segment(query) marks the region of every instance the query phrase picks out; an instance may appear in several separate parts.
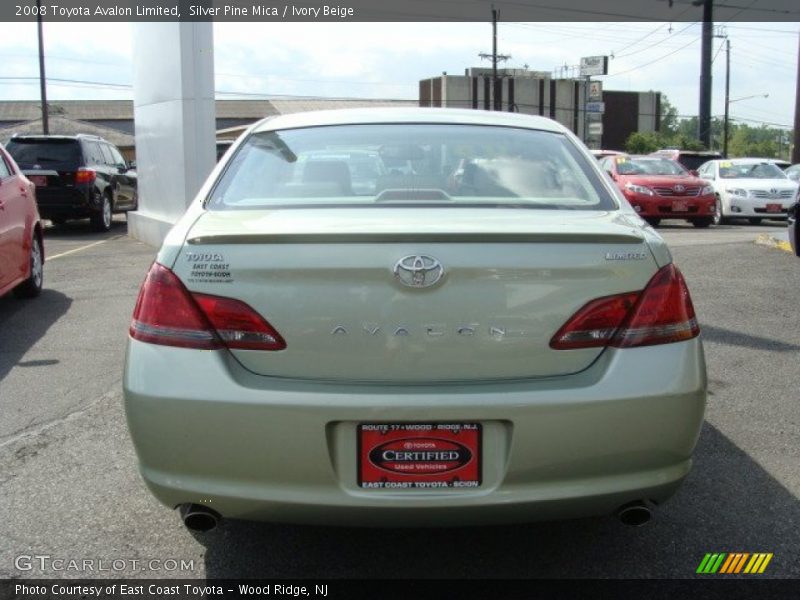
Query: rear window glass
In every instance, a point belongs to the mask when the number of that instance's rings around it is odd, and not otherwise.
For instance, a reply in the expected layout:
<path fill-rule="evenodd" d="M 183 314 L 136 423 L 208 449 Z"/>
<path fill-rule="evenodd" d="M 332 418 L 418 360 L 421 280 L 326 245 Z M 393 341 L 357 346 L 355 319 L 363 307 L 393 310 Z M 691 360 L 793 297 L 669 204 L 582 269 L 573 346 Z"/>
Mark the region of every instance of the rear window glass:
<path fill-rule="evenodd" d="M 718 155 L 708 155 L 710 154 L 703 155 L 681 154 L 677 159 L 679 163 L 689 170 L 696 170 L 707 161 L 721 157 Z"/>
<path fill-rule="evenodd" d="M 674 161 L 663 158 L 627 158 L 623 159 L 618 159 L 617 169 L 619 174 L 626 175 L 688 175 L 687 171 L 679 164 Z"/>
<path fill-rule="evenodd" d="M 288 205 L 377 205 L 418 203 L 423 205 L 472 206 L 479 205 L 566 209 L 607 210 L 616 209 L 616 204 L 589 163 L 594 160 L 582 153 L 562 134 L 507 127 L 413 123 L 327 126 L 254 133 L 240 146 L 211 193 L 208 206 L 215 210 L 255 208 Z"/>
<path fill-rule="evenodd" d="M 7 144 L 6 148 L 22 170 L 40 168 L 44 170 L 66 168 L 75 169 L 81 161 L 80 147 L 77 140 L 62 139 L 37 140 L 33 139 L 11 139 Z"/>

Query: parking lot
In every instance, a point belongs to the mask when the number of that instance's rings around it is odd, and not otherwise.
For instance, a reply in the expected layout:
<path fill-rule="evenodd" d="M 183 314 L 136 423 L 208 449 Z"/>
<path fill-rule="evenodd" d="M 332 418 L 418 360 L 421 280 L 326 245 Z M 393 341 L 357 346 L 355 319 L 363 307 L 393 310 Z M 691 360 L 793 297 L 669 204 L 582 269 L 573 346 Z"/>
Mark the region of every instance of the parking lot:
<path fill-rule="evenodd" d="M 0 577 L 257 577 L 516 578 L 539 577 L 691 577 L 706 552 L 774 552 L 766 577 L 800 577 L 800 394 L 798 385 L 800 260 L 788 253 L 753 243 L 759 233 L 785 231 L 785 224 L 727 225 L 701 231 L 678 221 L 660 227 L 690 287 L 702 329 L 709 370 L 710 400 L 693 470 L 680 492 L 643 528 L 630 528 L 610 517 L 520 526 L 443 529 L 353 529 L 226 522 L 208 534 L 192 534 L 183 527 L 177 515 L 155 502 L 138 476 L 122 407 L 121 378 L 127 328 L 140 283 L 156 250 L 127 237 L 124 217 L 119 217 L 110 233 L 94 234 L 80 222 L 46 232 L 45 292 L 33 302 L 0 297 Z M 123 567 L 100 572 L 60 571 L 19 560 L 20 556 L 45 555 L 55 559 L 100 559 Z"/>

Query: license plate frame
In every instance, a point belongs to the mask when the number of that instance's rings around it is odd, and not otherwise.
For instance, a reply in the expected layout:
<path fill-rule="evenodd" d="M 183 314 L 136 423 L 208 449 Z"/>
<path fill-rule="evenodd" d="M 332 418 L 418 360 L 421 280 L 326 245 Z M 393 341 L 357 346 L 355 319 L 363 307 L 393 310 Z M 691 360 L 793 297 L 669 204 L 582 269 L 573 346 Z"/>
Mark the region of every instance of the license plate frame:
<path fill-rule="evenodd" d="M 688 203 L 684 201 L 672 201 L 672 212 L 683 213 L 688 211 Z"/>
<path fill-rule="evenodd" d="M 28 179 L 37 187 L 47 187 L 48 183 L 47 182 L 47 175 L 27 175 Z"/>
<path fill-rule="evenodd" d="M 454 422 L 366 422 L 357 424 L 357 484 L 360 489 L 369 490 L 418 491 L 429 490 L 478 489 L 482 486 L 483 432 L 482 424 L 474 421 Z"/>
<path fill-rule="evenodd" d="M 769 213 L 778 213 L 783 212 L 783 208 L 782 204 L 778 203 L 767 203 L 766 206 L 766 212 Z"/>

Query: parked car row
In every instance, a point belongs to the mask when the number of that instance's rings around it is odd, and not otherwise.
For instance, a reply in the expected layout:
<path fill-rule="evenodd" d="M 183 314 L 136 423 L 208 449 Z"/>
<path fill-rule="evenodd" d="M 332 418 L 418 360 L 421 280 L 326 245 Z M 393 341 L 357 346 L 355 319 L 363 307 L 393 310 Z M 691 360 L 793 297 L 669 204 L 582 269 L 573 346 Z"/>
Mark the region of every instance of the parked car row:
<path fill-rule="evenodd" d="M 111 228 L 113 213 L 136 210 L 138 201 L 135 165 L 126 161 L 116 147 L 100 137 L 85 135 L 65 136 L 28 135 L 12 137 L 4 148 L 0 144 L 0 297 L 11 291 L 18 297 L 33 297 L 40 294 L 43 284 L 44 247 L 42 218 L 59 225 L 70 219 L 89 218 L 95 230 L 106 231 Z"/>
<path fill-rule="evenodd" d="M 57 224 L 62 224 L 71 219 L 89 218 L 93 227 L 101 232 L 111 229 L 112 214 L 136 210 L 138 205 L 137 176 L 132 164 L 127 162 L 116 147 L 100 137 L 80 134 L 75 136 L 39 135 L 15 136 L 8 141 L 7 149 L 25 175 L 36 187 L 36 198 L 41 216 Z"/>
<path fill-rule="evenodd" d="M 798 193 L 797 172 L 800 176 L 800 165 L 782 170 L 776 160 L 755 158 L 724 159 L 718 153 L 663 150 L 644 156 L 635 156 L 609 151 L 596 151 L 595 155 L 640 216 L 655 226 L 664 218 L 684 219 L 699 227 L 722 223 L 735 218 L 745 218 L 752 224 L 759 224 L 764 218 L 786 220 L 789 209 L 796 200 Z M 701 159 L 705 159 L 701 165 L 696 163 Z"/>

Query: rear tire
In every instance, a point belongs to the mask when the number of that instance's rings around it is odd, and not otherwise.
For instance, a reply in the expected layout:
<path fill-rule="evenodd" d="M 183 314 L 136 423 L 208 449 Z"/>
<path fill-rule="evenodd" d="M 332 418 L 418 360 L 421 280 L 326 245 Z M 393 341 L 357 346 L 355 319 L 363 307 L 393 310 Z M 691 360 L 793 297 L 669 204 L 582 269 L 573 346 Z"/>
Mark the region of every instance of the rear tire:
<path fill-rule="evenodd" d="M 752 225 L 759 225 L 763 219 L 755 217 L 750 217 L 752 218 L 748 218 L 748 222 Z"/>
<path fill-rule="evenodd" d="M 644 219 L 653 227 L 657 227 L 660 223 L 662 218 L 652 218 L 648 217 Z"/>
<path fill-rule="evenodd" d="M 18 298 L 32 298 L 40 295 L 43 285 L 43 252 L 42 245 L 38 236 L 34 232 L 29 259 L 30 263 L 30 274 L 27 280 L 16 287 L 13 291 L 14 295 Z"/>
<path fill-rule="evenodd" d="M 110 231 L 113 219 L 113 208 L 111 200 L 107 194 L 103 194 L 102 198 L 100 211 L 91 217 L 91 222 L 92 226 L 96 231 L 105 232 Z"/>
<path fill-rule="evenodd" d="M 692 225 L 697 228 L 708 228 L 714 221 L 713 217 L 702 217 L 691 220 Z"/>

